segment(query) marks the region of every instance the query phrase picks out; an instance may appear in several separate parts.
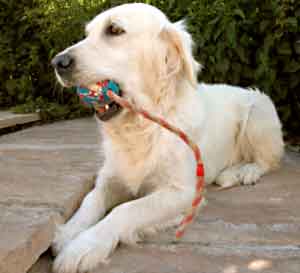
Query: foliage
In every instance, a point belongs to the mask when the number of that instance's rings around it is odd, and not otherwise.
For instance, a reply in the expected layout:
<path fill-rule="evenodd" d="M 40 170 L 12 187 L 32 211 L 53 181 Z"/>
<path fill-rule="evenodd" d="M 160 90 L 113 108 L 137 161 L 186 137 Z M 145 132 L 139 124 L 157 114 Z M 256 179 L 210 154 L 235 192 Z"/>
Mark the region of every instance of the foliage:
<path fill-rule="evenodd" d="M 33 100 L 31 97 L 28 97 L 25 103 L 16 106 L 11 109 L 16 113 L 30 113 L 35 112 L 39 113 L 42 120 L 45 121 L 60 120 L 63 116 L 71 119 L 73 118 L 85 116 L 92 113 L 82 105 L 78 103 L 77 97 L 75 96 L 72 97 L 67 104 L 57 104 L 59 103 L 49 101 L 48 99 L 41 96 Z"/>
<path fill-rule="evenodd" d="M 300 135 L 300 6 L 300 2 L 295 0 L 185 0 L 145 0 L 144 2 L 155 5 L 166 13 L 171 20 L 187 19 L 188 29 L 193 35 L 195 42 L 195 56 L 205 67 L 199 79 L 208 82 L 223 82 L 245 86 L 253 86 L 258 87 L 271 96 L 275 103 L 286 129 Z M 60 112 L 55 118 L 63 117 L 68 118 L 74 112 L 82 115 L 82 110 L 78 110 L 78 102 L 70 91 L 62 91 L 55 79 L 53 71 L 49 64 L 52 57 L 58 52 L 72 43 L 82 38 L 84 24 L 96 14 L 106 8 L 120 4 L 135 1 L 113 0 L 30 0 L 10 1 L 0 0 L 0 23 L 3 27 L 0 42 L 0 75 L 3 80 L 0 84 L 0 107 L 10 106 L 25 103 L 29 109 L 48 109 L 45 113 Z M 54 107 L 49 107 L 54 103 L 68 110 L 59 111 Z"/>
<path fill-rule="evenodd" d="M 272 97 L 286 129 L 300 135 L 300 34 L 300 2 L 293 0 L 269 0 L 265 1 L 255 0 L 250 1 L 244 0 L 233 0 L 229 1 L 219 0 L 201 1 L 201 8 L 198 1 L 192 1 L 189 10 L 189 25 L 196 41 L 196 55 L 205 66 L 201 78 L 209 82 L 224 82 L 246 86 L 258 87 Z"/>
<path fill-rule="evenodd" d="M 67 2 L 58 0 L 32 0 L 10 1 L 0 0 L 0 23 L 3 27 L 1 31 L 0 48 L 0 76 L 2 80 L 0 83 L 0 108 L 6 108 L 12 106 L 18 105 L 17 111 L 40 110 L 45 120 L 51 119 L 70 118 L 89 113 L 91 110 L 83 110 L 73 91 L 62 89 L 56 80 L 50 62 L 51 58 L 58 52 L 68 46 L 72 43 L 83 37 L 83 27 L 86 21 L 100 11 L 97 2 L 72 0 Z M 100 6 L 104 8 L 103 1 L 99 0 Z M 87 6 L 85 2 L 89 2 Z"/>
<path fill-rule="evenodd" d="M 257 87 L 269 95 L 275 103 L 285 129 L 295 135 L 300 135 L 300 2 L 295 0 L 268 0 L 264 1 L 258 0 L 197 0 L 185 1 L 179 0 L 167 1 L 154 0 L 148 1 L 166 11 L 172 20 L 187 18 L 188 30 L 192 33 L 195 43 L 195 56 L 204 68 L 198 80 L 213 83 L 224 83 L 235 84 L 247 87 Z"/>

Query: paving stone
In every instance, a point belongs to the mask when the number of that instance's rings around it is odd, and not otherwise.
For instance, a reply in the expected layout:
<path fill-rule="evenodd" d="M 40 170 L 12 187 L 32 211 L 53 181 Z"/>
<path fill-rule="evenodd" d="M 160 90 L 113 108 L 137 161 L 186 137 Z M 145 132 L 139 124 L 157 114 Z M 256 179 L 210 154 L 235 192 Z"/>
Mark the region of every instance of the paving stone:
<path fill-rule="evenodd" d="M 103 156 L 100 152 L 99 137 L 94 118 L 83 119 L 54 123 L 49 125 L 34 127 L 11 134 L 0 136 L 0 265 L 0 273 L 25 273 L 39 257 L 49 246 L 53 238 L 54 223 L 69 218 L 79 205 L 83 197 L 93 186 L 96 173 L 103 160 Z"/>
<path fill-rule="evenodd" d="M 88 273 L 257 273 L 299 273 L 300 263 L 299 257 L 292 257 L 288 258 L 284 257 L 271 258 L 260 255 L 251 254 L 246 256 L 237 255 L 233 254 L 229 251 L 222 255 L 212 254 L 208 254 L 203 249 L 206 247 L 196 246 L 183 246 L 177 245 L 165 247 L 154 245 L 152 246 L 146 245 L 134 247 L 127 247 L 121 246 L 114 254 L 109 264 L 105 265 L 101 265 L 96 269 Z M 31 269 L 28 273 L 52 273 L 52 258 L 48 253 L 40 259 Z"/>
<path fill-rule="evenodd" d="M 16 125 L 20 125 L 37 121 L 41 120 L 40 119 L 40 117 L 38 113 L 22 114 L 15 114 L 11 112 L 7 111 L 0 111 L 0 129 L 11 127 Z"/>
<path fill-rule="evenodd" d="M 81 147 L 86 147 L 91 149 L 100 144 L 101 136 L 98 132 L 95 119 L 93 118 L 83 118 L 74 120 L 59 122 L 37 126 L 11 134 L 4 135 L 0 137 L 0 144 L 7 144 L 7 147 L 12 144 L 22 148 L 23 147 L 38 149 L 48 149 L 56 147 L 58 149 L 64 148 L 62 145 L 66 144 L 65 149 L 71 148 L 75 145 Z"/>
<path fill-rule="evenodd" d="M 39 257 L 49 246 L 49 241 L 52 240 L 54 232 L 54 222 L 59 215 L 51 211 L 52 210 L 23 208 L 15 205 L 6 206 L 0 205 L 0 273 L 11 273 L 26 272 Z"/>

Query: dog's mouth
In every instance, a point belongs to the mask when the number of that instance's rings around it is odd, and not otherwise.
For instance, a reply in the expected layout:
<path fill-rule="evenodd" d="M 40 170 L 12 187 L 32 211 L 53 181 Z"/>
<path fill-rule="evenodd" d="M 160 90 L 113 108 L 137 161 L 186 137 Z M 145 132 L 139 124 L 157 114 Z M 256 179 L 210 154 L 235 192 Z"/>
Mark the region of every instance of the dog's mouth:
<path fill-rule="evenodd" d="M 89 106 L 93 106 L 95 110 L 97 118 L 98 118 L 102 121 L 107 121 L 118 115 L 122 111 L 122 107 L 114 101 L 107 95 L 107 91 L 109 90 L 118 95 L 122 97 L 122 92 L 117 84 L 113 81 L 105 80 L 106 81 L 97 82 L 97 84 L 89 85 L 86 87 L 81 86 L 77 88 L 77 93 L 84 104 Z"/>
<path fill-rule="evenodd" d="M 94 109 L 97 111 L 95 111 L 97 118 L 98 118 L 102 121 L 107 121 L 118 115 L 121 112 L 122 108 L 122 107 L 113 101 L 110 103 L 108 103 L 103 106 L 100 106 Z"/>

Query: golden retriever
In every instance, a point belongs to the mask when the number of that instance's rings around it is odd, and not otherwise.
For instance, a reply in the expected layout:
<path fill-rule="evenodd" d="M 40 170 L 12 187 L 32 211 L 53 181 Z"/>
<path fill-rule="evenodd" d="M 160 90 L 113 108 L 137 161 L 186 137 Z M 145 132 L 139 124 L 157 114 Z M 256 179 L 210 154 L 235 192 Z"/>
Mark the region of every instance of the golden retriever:
<path fill-rule="evenodd" d="M 283 154 L 283 145 L 281 125 L 274 106 L 269 97 L 257 90 L 250 90 L 226 85 L 197 83 L 197 73 L 200 67 L 192 54 L 192 40 L 182 22 L 171 23 L 161 11 L 151 5 L 135 3 L 122 5 L 101 13 L 86 26 L 86 38 L 58 54 L 52 62 L 59 80 L 64 86 L 82 86 L 89 87 L 98 81 L 109 79 L 116 81 L 120 86 L 126 99 L 156 114 L 164 117 L 171 123 L 184 130 L 192 139 L 198 143 L 203 155 L 206 183 L 214 182 L 224 187 L 239 184 L 252 184 L 257 182 L 261 176 L 277 167 Z M 58 273 L 85 272 L 106 261 L 119 242 L 132 243 L 137 241 L 139 233 L 147 229 L 173 220 L 179 217 L 190 207 L 195 191 L 195 163 L 190 149 L 176 136 L 155 124 L 123 109 L 115 108 L 112 102 L 107 111 L 98 116 L 105 155 L 104 165 L 99 172 L 95 187 L 85 198 L 80 208 L 66 224 L 58 228 L 52 247 L 58 255 L 54 264 L 54 271 Z"/>

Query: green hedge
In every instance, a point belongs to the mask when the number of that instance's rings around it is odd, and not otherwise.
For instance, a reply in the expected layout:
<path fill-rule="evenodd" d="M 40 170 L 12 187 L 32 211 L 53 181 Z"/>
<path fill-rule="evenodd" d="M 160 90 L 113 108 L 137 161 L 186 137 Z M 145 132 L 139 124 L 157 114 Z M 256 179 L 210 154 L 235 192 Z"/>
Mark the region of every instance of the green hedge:
<path fill-rule="evenodd" d="M 195 36 L 197 43 L 196 54 L 206 68 L 203 72 L 202 77 L 207 82 L 224 82 L 246 86 L 253 86 L 258 87 L 272 97 L 286 129 L 296 134 L 300 134 L 300 6 L 300 2 L 292 0 L 268 0 L 264 1 L 258 0 L 244 0 L 218 1 L 202 1 L 201 9 L 195 0 L 189 9 L 190 29 Z"/>
<path fill-rule="evenodd" d="M 296 0 L 178 0 L 163 1 L 159 0 L 144 1 L 160 8 L 173 20 L 186 18 L 189 30 L 193 35 L 195 42 L 195 54 L 197 58 L 205 67 L 198 79 L 208 82 L 223 82 L 245 86 L 258 87 L 271 96 L 276 105 L 286 130 L 295 134 L 300 134 L 300 2 Z M 2 79 L 0 86 L 0 108 L 20 104 L 27 102 L 25 106 L 18 108 L 24 111 L 31 111 L 36 108 L 41 108 L 47 118 L 67 118 L 84 114 L 83 110 L 79 107 L 77 98 L 67 90 L 63 92 L 54 78 L 53 71 L 49 64 L 54 54 L 82 37 L 84 23 L 104 9 L 118 4 L 135 1 L 81 0 L 62 1 L 58 0 L 34 0 L 12 1 L 1 0 L 0 22 L 2 29 L 0 44 L 0 75 Z"/>
<path fill-rule="evenodd" d="M 71 90 L 63 90 L 56 80 L 50 62 L 52 57 L 61 50 L 83 37 L 83 29 L 85 22 L 103 9 L 108 7 L 99 0 L 97 1 L 74 0 L 70 1 L 52 0 L 28 0 L 10 1 L 0 0 L 0 25 L 2 26 L 0 44 L 0 76 L 2 80 L 0 83 L 0 108 L 5 108 L 18 105 L 14 108 L 18 112 L 25 112 L 40 111 L 44 120 L 49 120 L 82 116 L 90 112 L 79 104 L 78 99 Z"/>

